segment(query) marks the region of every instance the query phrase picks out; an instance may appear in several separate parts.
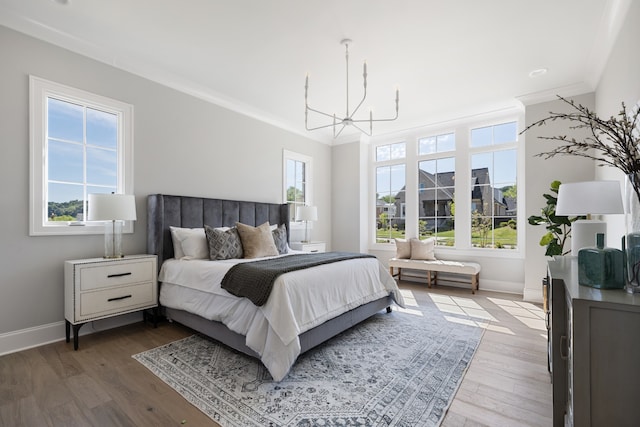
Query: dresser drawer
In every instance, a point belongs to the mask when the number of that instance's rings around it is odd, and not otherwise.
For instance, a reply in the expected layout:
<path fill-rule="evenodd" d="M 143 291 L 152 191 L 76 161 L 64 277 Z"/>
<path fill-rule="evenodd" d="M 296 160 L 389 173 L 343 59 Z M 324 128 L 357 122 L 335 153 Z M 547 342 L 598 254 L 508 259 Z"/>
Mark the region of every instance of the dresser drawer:
<path fill-rule="evenodd" d="M 76 322 L 93 318 L 115 314 L 120 312 L 136 310 L 156 305 L 154 287 L 157 286 L 155 282 L 147 282 L 134 285 L 110 288 L 101 290 L 85 292 L 81 293 L 77 302 L 79 306 L 76 311 Z"/>
<path fill-rule="evenodd" d="M 108 287 L 153 281 L 155 276 L 155 262 L 151 259 L 141 259 L 136 260 L 115 262 L 104 262 L 96 264 L 88 264 L 79 266 L 76 279 L 80 284 L 79 289 L 83 291 Z"/>

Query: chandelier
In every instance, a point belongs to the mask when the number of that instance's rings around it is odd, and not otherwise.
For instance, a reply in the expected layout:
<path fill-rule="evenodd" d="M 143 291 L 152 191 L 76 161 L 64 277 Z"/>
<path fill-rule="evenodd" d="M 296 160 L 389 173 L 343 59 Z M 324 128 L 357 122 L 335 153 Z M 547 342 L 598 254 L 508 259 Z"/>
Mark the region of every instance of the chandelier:
<path fill-rule="evenodd" d="M 326 113 L 310 107 L 308 103 L 308 98 L 309 76 L 306 76 L 305 85 L 305 126 L 307 131 L 311 131 L 331 127 L 333 128 L 333 137 L 336 139 L 347 126 L 353 126 L 361 132 L 371 137 L 374 122 L 393 121 L 398 118 L 399 100 L 399 90 L 396 88 L 395 107 L 395 116 L 391 118 L 384 118 L 374 119 L 372 110 L 369 111 L 369 117 L 357 119 L 354 117 L 366 99 L 367 93 L 367 65 L 364 61 L 363 70 L 363 97 L 353 111 L 350 110 L 349 95 L 349 45 L 352 41 L 349 39 L 342 39 L 341 44 L 345 45 L 346 55 L 345 53 L 346 63 L 346 113 L 344 118 L 340 118 L 333 114 Z M 309 128 L 308 121 L 309 111 L 332 119 L 331 123 L 311 128 Z M 361 123 L 368 123 L 368 131 L 357 125 Z M 340 127 L 337 132 L 337 127 Z"/>

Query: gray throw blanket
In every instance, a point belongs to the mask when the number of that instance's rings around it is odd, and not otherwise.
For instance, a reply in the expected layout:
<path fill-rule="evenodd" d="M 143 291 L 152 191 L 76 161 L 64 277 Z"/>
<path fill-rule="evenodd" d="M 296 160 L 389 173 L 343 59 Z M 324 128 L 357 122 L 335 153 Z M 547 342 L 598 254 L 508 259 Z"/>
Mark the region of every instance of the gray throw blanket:
<path fill-rule="evenodd" d="M 311 267 L 357 258 L 373 258 L 373 255 L 359 253 L 337 252 L 328 252 L 324 253 L 302 254 L 291 255 L 283 257 L 237 264 L 230 268 L 221 282 L 221 287 L 236 296 L 249 298 L 257 306 L 261 306 L 266 303 L 273 287 L 275 280 L 282 274 Z"/>

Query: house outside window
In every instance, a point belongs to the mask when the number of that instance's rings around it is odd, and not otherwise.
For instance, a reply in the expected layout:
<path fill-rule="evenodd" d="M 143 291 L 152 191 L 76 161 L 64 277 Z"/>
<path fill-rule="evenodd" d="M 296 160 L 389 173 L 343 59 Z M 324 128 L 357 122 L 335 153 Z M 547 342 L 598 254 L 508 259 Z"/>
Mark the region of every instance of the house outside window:
<path fill-rule="evenodd" d="M 133 139 L 132 127 L 133 107 L 128 104 L 31 76 L 30 80 L 31 182 L 30 235 L 67 234 L 102 234 L 103 224 L 86 222 L 88 193 L 120 193 L 133 194 L 132 151 Z M 132 222 L 128 221 L 124 227 L 123 232 L 133 232 Z"/>
<path fill-rule="evenodd" d="M 372 166 L 370 178 L 375 184 L 375 194 L 372 190 L 371 237 L 372 249 L 383 249 L 396 238 L 417 237 L 421 238 L 434 237 L 442 251 L 454 247 L 458 250 L 491 250 L 495 253 L 516 253 L 519 238 L 516 227 L 523 220 L 518 217 L 517 194 L 518 163 L 522 160 L 518 148 L 518 128 L 523 118 L 520 111 L 485 114 L 441 124 L 371 139 Z M 402 137 L 402 149 L 392 149 Z"/>
<path fill-rule="evenodd" d="M 420 138 L 418 142 L 418 196 L 417 200 L 418 206 L 418 232 L 420 238 L 435 237 L 437 245 L 455 246 L 455 157 L 451 156 L 456 146 L 454 132 L 440 135 Z"/>
<path fill-rule="evenodd" d="M 471 193 L 471 216 L 472 246 L 481 248 L 512 249 L 517 247 L 517 151 L 515 147 L 517 140 L 517 121 L 472 129 L 470 139 L 472 188 Z"/>

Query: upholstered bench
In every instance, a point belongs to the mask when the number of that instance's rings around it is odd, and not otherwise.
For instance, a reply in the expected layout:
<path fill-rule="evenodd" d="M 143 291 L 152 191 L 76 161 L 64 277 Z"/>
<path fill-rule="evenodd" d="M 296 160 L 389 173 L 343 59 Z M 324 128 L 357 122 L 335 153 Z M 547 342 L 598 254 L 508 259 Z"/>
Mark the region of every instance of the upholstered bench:
<path fill-rule="evenodd" d="M 437 276 L 438 272 L 450 273 L 460 275 L 466 275 L 470 276 L 471 288 L 473 295 L 479 288 L 479 275 L 481 267 L 478 263 L 458 261 L 432 260 L 423 260 L 409 259 L 391 258 L 389 261 L 390 274 L 395 277 L 394 272 L 394 268 L 398 269 L 397 277 L 400 281 L 402 278 L 402 269 L 422 270 L 427 272 L 427 284 L 430 289 L 432 284 L 437 285 Z M 452 280 L 447 279 L 447 281 L 459 282 L 456 280 Z"/>

